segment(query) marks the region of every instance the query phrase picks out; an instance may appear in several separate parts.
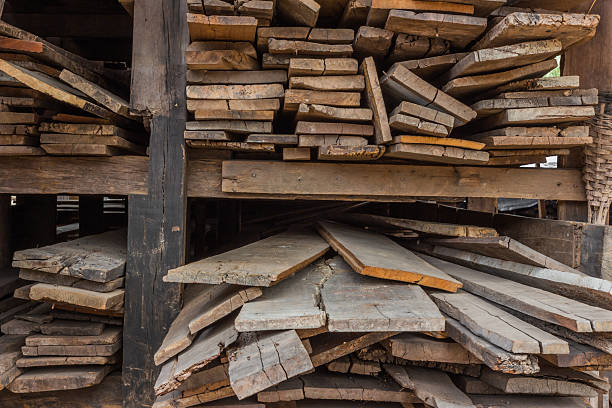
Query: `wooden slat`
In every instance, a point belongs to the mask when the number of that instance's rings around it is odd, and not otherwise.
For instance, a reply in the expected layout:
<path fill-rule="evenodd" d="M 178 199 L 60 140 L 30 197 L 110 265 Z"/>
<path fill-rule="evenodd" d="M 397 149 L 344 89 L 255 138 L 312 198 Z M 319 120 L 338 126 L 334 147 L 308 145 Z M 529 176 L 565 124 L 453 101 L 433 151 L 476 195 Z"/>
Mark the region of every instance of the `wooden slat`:
<path fill-rule="evenodd" d="M 375 332 L 371 333 L 324 333 L 309 339 L 312 349 L 310 356 L 313 366 L 316 367 L 323 365 L 361 349 L 372 345 L 395 335 L 398 332 Z"/>
<path fill-rule="evenodd" d="M 483 150 L 486 145 L 483 143 L 462 139 L 448 138 L 447 137 L 443 138 L 428 136 L 398 135 L 400 136 L 394 136 L 393 141 L 394 144 L 414 144 L 439 145 L 449 147 L 455 147 L 472 150 Z"/>
<path fill-rule="evenodd" d="M 187 13 L 187 23 L 189 30 L 191 41 L 207 40 L 220 41 L 245 41 L 254 42 L 257 28 L 257 21 L 254 17 L 244 16 L 208 16 L 200 14 Z"/>
<path fill-rule="evenodd" d="M 445 126 L 450 131 L 454 126 L 454 117 L 448 114 L 428 107 L 416 104 L 411 102 L 403 101 L 393 111 L 390 115 L 402 114 L 415 117 Z"/>
<path fill-rule="evenodd" d="M 375 140 L 377 144 L 387 143 L 391 141 L 391 132 L 389 126 L 387 113 L 381 87 L 375 62 L 372 57 L 366 57 L 362 63 L 360 69 L 366 80 L 366 90 L 365 94 L 367 103 L 374 115 Z"/>
<path fill-rule="evenodd" d="M 124 289 L 119 289 L 105 293 L 100 293 L 82 289 L 67 287 L 38 283 L 30 288 L 30 298 L 33 300 L 43 300 L 49 302 L 55 302 L 73 305 L 99 310 L 117 310 L 122 307 L 124 298 Z"/>
<path fill-rule="evenodd" d="M 321 222 L 318 227 L 320 233 L 357 273 L 374 277 L 413 283 L 425 286 L 432 287 L 454 292 L 461 287 L 460 283 L 424 261 L 408 250 L 400 246 L 390 239 L 382 235 L 335 223 Z"/>
<path fill-rule="evenodd" d="M 482 362 L 458 343 L 452 341 L 435 339 L 424 335 L 409 333 L 403 333 L 387 340 L 384 344 L 392 356 L 407 360 L 416 361 L 436 362 L 458 364 L 481 364 Z"/>
<path fill-rule="evenodd" d="M 89 387 L 101 383 L 104 378 L 111 370 L 111 366 L 86 366 L 82 367 L 40 368 L 29 370 L 15 379 L 7 388 L 14 393 L 30 393 L 54 391 L 69 390 Z"/>
<path fill-rule="evenodd" d="M 387 151 L 386 157 L 398 159 L 405 159 L 418 161 L 443 163 L 450 164 L 486 164 L 489 160 L 489 155 L 487 152 L 461 148 L 452 146 L 446 146 L 439 144 L 420 144 L 398 143 L 390 146 Z"/>
<path fill-rule="evenodd" d="M 450 54 L 447 54 L 425 58 L 415 59 L 398 62 L 403 66 L 425 80 L 431 82 L 438 80 L 440 76 L 447 73 L 457 62 L 467 55 L 467 53 L 454 53 Z"/>
<path fill-rule="evenodd" d="M 554 107 L 546 107 L 532 108 L 514 109 L 506 110 L 494 116 L 484 119 L 480 124 L 482 130 L 507 126 L 515 126 L 557 124 L 576 122 L 581 122 L 590 119 L 596 114 L 593 106 L 556 106 Z"/>
<path fill-rule="evenodd" d="M 584 404 L 584 400 L 582 398 L 574 397 L 552 397 L 530 396 L 498 396 L 476 395 L 471 397 L 474 403 L 478 404 L 478 407 L 487 408 L 496 408 L 500 406 L 503 406 L 507 408 L 583 408 Z"/>
<path fill-rule="evenodd" d="M 318 147 L 317 158 L 320 161 L 374 161 L 380 159 L 383 155 L 386 149 L 385 146 L 377 145 L 348 146 L 334 145 L 326 145 Z"/>

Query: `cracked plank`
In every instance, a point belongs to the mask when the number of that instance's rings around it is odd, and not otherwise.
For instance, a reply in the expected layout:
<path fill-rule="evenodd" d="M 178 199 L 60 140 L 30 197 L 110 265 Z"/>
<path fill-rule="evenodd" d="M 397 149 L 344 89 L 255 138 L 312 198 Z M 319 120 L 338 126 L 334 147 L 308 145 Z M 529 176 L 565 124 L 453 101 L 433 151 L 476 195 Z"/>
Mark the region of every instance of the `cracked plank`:
<path fill-rule="evenodd" d="M 379 362 L 362 360 L 350 355 L 349 356 L 345 356 L 326 364 L 328 371 L 342 373 L 347 373 L 361 375 L 378 375 L 382 369 Z"/>
<path fill-rule="evenodd" d="M 335 273 L 325 283 L 321 293 L 323 302 L 328 318 L 328 328 L 330 332 L 379 332 L 400 331 L 404 332 L 437 331 L 444 331 L 444 319 L 435 305 L 420 286 L 395 282 L 391 282 L 357 274 L 337 255 L 327 263 Z"/>
<path fill-rule="evenodd" d="M 235 285 L 224 284 L 220 285 L 194 285 L 186 289 L 184 305 L 181 311 L 170 327 L 160 347 L 154 355 L 155 365 L 160 365 L 188 347 L 197 333 L 236 310 L 249 301 L 261 296 L 261 289 L 254 287 L 244 289 Z"/>
<path fill-rule="evenodd" d="M 231 386 L 239 399 L 243 399 L 286 380 L 311 371 L 313 367 L 307 352 L 297 334 L 294 330 L 277 332 L 241 334 L 239 343 L 228 352 L 229 360 L 229 374 Z"/>
<path fill-rule="evenodd" d="M 328 251 L 329 245 L 315 233 L 307 230 L 284 232 L 236 249 L 177 268 L 169 270 L 164 278 L 164 282 L 197 283 L 207 283 L 211 284 L 228 283 L 243 285 L 262 286 L 272 286 L 308 265 Z"/>
<path fill-rule="evenodd" d="M 320 305 L 320 291 L 327 279 L 333 274 L 333 270 L 322 260 L 318 260 L 277 285 L 270 288 L 264 289 L 262 297 L 243 306 L 235 322 L 236 329 L 240 332 L 272 330 L 307 329 L 316 329 L 326 325 L 326 316 Z"/>
<path fill-rule="evenodd" d="M 373 332 L 371 333 L 324 333 L 309 339 L 312 348 L 312 352 L 310 358 L 314 367 L 320 366 L 379 342 L 397 334 L 397 332 Z"/>
<path fill-rule="evenodd" d="M 317 227 L 320 233 L 357 273 L 378 278 L 407 282 L 454 292 L 461 287 L 461 283 L 421 259 L 413 253 L 381 234 L 374 233 L 340 224 L 327 222 L 320 222 Z"/>
<path fill-rule="evenodd" d="M 453 341 L 436 339 L 419 334 L 409 333 L 403 333 L 387 340 L 383 343 L 393 356 L 407 360 L 462 364 L 481 364 L 482 362 L 461 345 Z"/>
<path fill-rule="evenodd" d="M 584 408 L 585 404 L 583 398 L 571 397 L 550 397 L 532 396 L 496 395 L 492 396 L 486 395 L 475 395 L 471 397 L 473 401 L 480 408 L 496 408 L 500 407 L 509 408 Z"/>

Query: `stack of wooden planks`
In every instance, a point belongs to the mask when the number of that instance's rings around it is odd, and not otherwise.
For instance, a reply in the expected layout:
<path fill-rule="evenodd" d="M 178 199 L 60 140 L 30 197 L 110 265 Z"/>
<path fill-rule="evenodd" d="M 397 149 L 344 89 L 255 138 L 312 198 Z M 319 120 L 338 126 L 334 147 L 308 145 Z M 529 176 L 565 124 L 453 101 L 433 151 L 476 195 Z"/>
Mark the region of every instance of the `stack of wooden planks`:
<path fill-rule="evenodd" d="M 70 53 L 32 34 L 0 21 L 0 123 L 0 155 L 11 156 L 67 155 L 72 156 L 111 156 L 119 154 L 145 155 L 147 141 L 140 118 L 130 115 L 129 104 L 121 95 L 128 94 L 120 73 Z"/>
<path fill-rule="evenodd" d="M 612 347 L 607 333 L 612 331 L 612 282 L 587 276 L 489 228 L 388 217 L 372 212 L 337 214 L 333 220 L 298 226 L 243 246 L 169 271 L 163 280 L 186 284 L 183 308 L 173 323 L 154 358 L 161 371 L 155 385 L 156 408 L 200 406 L 324 406 L 329 407 L 370 406 L 400 407 L 425 405 L 435 407 L 601 407 L 607 400 L 610 385 L 601 373 L 612 368 Z"/>
<path fill-rule="evenodd" d="M 36 306 L 18 314 L 2 324 L 1 328 L 6 347 L 2 346 L 0 357 L 3 364 L 13 363 L 12 375 L 2 385 L 15 393 L 25 393 L 86 388 L 100 383 L 108 373 L 120 366 L 121 360 L 125 268 L 126 256 L 126 234 L 124 230 L 117 230 L 44 247 L 18 251 L 14 254 L 13 267 L 19 269 L 19 278 L 30 283 L 15 290 L 14 297 L 22 302 L 31 302 Z"/>
<path fill-rule="evenodd" d="M 279 2 L 260 1 L 238 2 L 190 0 L 187 19 L 192 42 L 186 54 L 188 68 L 187 105 L 195 121 L 188 121 L 185 136 L 188 146 L 238 152 L 264 153 L 264 157 L 288 160 L 333 160 L 344 161 L 405 160 L 463 165 L 511 166 L 543 162 L 548 155 L 569 155 L 569 149 L 588 145 L 591 140 L 584 122 L 594 116 L 598 90 L 580 89 L 578 77 L 545 77 L 558 66 L 557 60 L 568 47 L 577 46 L 593 37 L 600 20 L 597 15 L 515 7 L 504 0 L 419 1 L 405 0 L 336 1 L 294 0 Z"/>

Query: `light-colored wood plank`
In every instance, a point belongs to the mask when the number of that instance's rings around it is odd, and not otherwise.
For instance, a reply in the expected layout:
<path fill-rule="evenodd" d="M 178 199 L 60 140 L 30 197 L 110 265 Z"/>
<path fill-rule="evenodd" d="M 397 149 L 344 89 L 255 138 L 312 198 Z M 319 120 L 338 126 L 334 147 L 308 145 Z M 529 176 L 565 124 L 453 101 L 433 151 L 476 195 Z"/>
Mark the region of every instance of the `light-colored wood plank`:
<path fill-rule="evenodd" d="M 268 40 L 272 38 L 288 40 L 307 40 L 309 34 L 311 30 L 310 27 L 285 26 L 283 27 L 258 27 L 257 32 L 257 48 L 261 51 L 268 51 Z"/>
<path fill-rule="evenodd" d="M 390 117 L 389 120 L 390 127 L 396 131 L 405 132 L 409 134 L 419 134 L 444 138 L 444 137 L 448 136 L 449 132 L 445 126 L 432 122 L 427 121 L 419 118 L 399 113 Z"/>
<path fill-rule="evenodd" d="M 327 135 L 300 135 L 298 145 L 301 147 L 315 147 L 332 145 L 343 146 L 365 146 L 369 143 L 366 138 L 358 136 L 349 136 Z"/>
<path fill-rule="evenodd" d="M 315 0 L 286 0 L 277 4 L 279 16 L 285 20 L 295 23 L 297 25 L 303 25 L 311 27 L 315 27 L 318 20 L 319 14 L 321 7 Z"/>
<path fill-rule="evenodd" d="M 509 408 L 581 408 L 585 405 L 583 398 L 571 397 L 553 397 L 531 396 L 512 396 L 514 395 L 502 396 L 475 395 L 471 397 L 473 401 L 478 407 L 487 408 L 495 408 L 502 406 Z"/>
<path fill-rule="evenodd" d="M 268 43 L 268 47 L 270 54 L 274 55 L 277 54 L 284 55 L 305 56 L 351 57 L 353 53 L 353 47 L 349 44 L 327 44 L 293 40 L 284 40 L 270 39 Z"/>
<path fill-rule="evenodd" d="M 366 137 L 374 135 L 374 128 L 370 125 L 347 123 L 308 122 L 304 121 L 298 121 L 296 127 L 296 134 L 300 135 L 304 134 L 319 135 L 334 135 L 357 136 L 361 136 Z"/>
<path fill-rule="evenodd" d="M 385 157 L 400 159 L 404 159 L 429 162 L 436 162 L 448 164 L 483 164 L 489 161 L 489 154 L 484 151 L 480 151 L 451 146 L 447 146 L 436 144 L 416 144 L 399 143 L 389 146 Z"/>
<path fill-rule="evenodd" d="M 257 28 L 257 21 L 254 17 L 244 16 L 208 16 L 201 14 L 187 13 L 187 23 L 189 30 L 191 41 L 243 41 L 254 42 Z"/>
<path fill-rule="evenodd" d="M 424 106 L 416 104 L 411 102 L 403 101 L 395 108 L 391 114 L 392 115 L 402 114 L 411 116 L 442 125 L 446 127 L 450 131 L 454 126 L 454 117 L 446 113 Z"/>
<path fill-rule="evenodd" d="M 452 53 L 424 58 L 414 59 L 398 62 L 421 78 L 429 82 L 434 82 L 449 70 L 460 60 L 468 54 L 466 53 Z"/>
<path fill-rule="evenodd" d="M 287 83 L 287 71 L 283 70 L 262 70 L 240 71 L 218 71 L 208 72 L 200 70 L 187 70 L 187 84 L 193 84 L 212 85 L 216 84 L 221 85 L 237 85 Z"/>
<path fill-rule="evenodd" d="M 29 294 L 31 299 L 50 302 L 56 302 L 74 305 L 100 310 L 116 310 L 122 307 L 124 299 L 124 289 L 119 289 L 105 293 L 101 293 L 78 288 L 66 287 L 39 283 L 32 286 Z"/>
<path fill-rule="evenodd" d="M 318 77 L 308 76 L 302 77 L 296 76 L 292 76 L 289 81 L 289 88 L 296 89 L 304 89 L 322 91 L 363 91 L 365 87 L 364 77 L 360 75 L 345 75 L 341 76 L 326 76 Z"/>
<path fill-rule="evenodd" d="M 373 114 L 371 109 L 361 108 L 342 108 L 316 104 L 300 104 L 295 118 L 299 121 L 333 121 L 356 122 L 367 122 L 372 121 Z"/>
<path fill-rule="evenodd" d="M 532 108 L 512 109 L 506 110 L 494 116 L 487 118 L 480 122 L 481 129 L 487 129 L 511 126 L 515 126 L 557 124 L 580 122 L 587 120 L 595 116 L 595 111 L 593 106 L 576 106 L 558 107 L 544 107 Z"/>
<path fill-rule="evenodd" d="M 443 138 L 428 136 L 399 135 L 401 136 L 394 136 L 393 141 L 394 144 L 415 144 L 438 145 L 451 147 L 455 147 L 472 150 L 483 150 L 487 146 L 483 143 L 463 139 L 447 138 Z"/>
<path fill-rule="evenodd" d="M 427 361 L 456 364 L 481 364 L 482 362 L 458 343 L 452 341 L 436 339 L 421 334 L 407 333 L 403 333 L 389 339 L 384 342 L 386 348 L 388 349 L 392 356 L 411 361 Z"/>
<path fill-rule="evenodd" d="M 257 85 L 187 85 L 187 97 L 193 99 L 228 99 L 243 100 L 262 99 L 279 98 L 284 96 L 284 90 L 282 84 L 261 84 Z"/>
<path fill-rule="evenodd" d="M 374 161 L 380 159 L 386 150 L 385 146 L 377 145 L 349 146 L 331 145 L 327 145 L 318 147 L 317 158 L 321 161 Z"/>
<path fill-rule="evenodd" d="M 292 89 L 285 90 L 284 109 L 286 111 L 297 111 L 301 103 L 310 104 L 317 104 L 341 107 L 360 107 L 361 97 L 360 93 L 354 92 L 335 92 L 319 91 Z"/>
<path fill-rule="evenodd" d="M 377 144 L 387 143 L 391 141 L 391 135 L 386 108 L 375 62 L 372 57 L 368 57 L 363 60 L 359 71 L 364 75 L 366 82 L 366 90 L 365 94 L 367 103 L 374 115 L 375 140 Z"/>

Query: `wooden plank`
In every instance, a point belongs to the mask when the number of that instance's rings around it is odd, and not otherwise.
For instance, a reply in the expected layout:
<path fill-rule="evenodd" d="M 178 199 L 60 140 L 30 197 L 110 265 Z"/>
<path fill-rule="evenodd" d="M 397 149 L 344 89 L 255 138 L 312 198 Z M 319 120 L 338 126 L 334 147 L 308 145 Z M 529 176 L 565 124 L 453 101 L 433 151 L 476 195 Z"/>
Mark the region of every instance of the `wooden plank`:
<path fill-rule="evenodd" d="M 256 121 L 272 121 L 275 115 L 275 111 L 247 111 L 225 110 L 195 110 L 194 116 L 197 121 L 204 120 L 243 120 L 247 121 L 251 120 Z"/>
<path fill-rule="evenodd" d="M 489 161 L 489 154 L 484 151 L 479 151 L 450 146 L 436 145 L 398 143 L 390 146 L 387 151 L 386 156 L 392 158 L 413 160 L 429 162 L 438 162 L 448 164 L 483 164 Z"/>
<path fill-rule="evenodd" d="M 278 98 L 283 97 L 284 93 L 282 84 L 267 84 L 263 85 L 187 85 L 187 97 L 194 99 L 231 99 L 242 100 Z"/>
<path fill-rule="evenodd" d="M 28 393 L 43 392 L 78 389 L 90 387 L 101 383 L 104 378 L 111 370 L 111 366 L 85 366 L 81 367 L 41 368 L 29 370 L 18 377 L 7 387 L 12 393 Z"/>
<path fill-rule="evenodd" d="M 69 335 L 65 334 L 53 335 L 36 334 L 28 336 L 25 341 L 25 345 L 33 347 L 42 346 L 70 346 L 93 345 L 112 345 L 121 340 L 122 332 L 121 327 L 106 327 L 102 333 L 98 335 Z M 78 322 L 79 324 L 83 324 L 83 322 Z"/>
<path fill-rule="evenodd" d="M 496 396 L 479 395 L 475 395 L 471 397 L 473 401 L 478 407 L 487 408 L 495 408 L 501 406 L 499 405 L 509 408 L 581 408 L 584 406 L 584 402 L 582 398 L 574 397 L 552 397 L 530 396 L 511 396 L 513 395 L 504 396 L 494 395 Z"/>
<path fill-rule="evenodd" d="M 314 122 L 298 121 L 296 127 L 296 134 L 300 135 L 304 134 L 319 135 L 329 135 L 362 136 L 366 137 L 374 135 L 374 129 L 371 125 L 367 125 L 347 123 L 336 123 Z"/>
<path fill-rule="evenodd" d="M 335 271 L 323 261 L 319 260 L 276 285 L 265 290 L 262 297 L 243 306 L 235 322 L 236 329 L 240 332 L 249 332 L 270 330 L 313 329 L 325 326 L 326 322 L 326 314 L 319 305 L 320 289 Z"/>
<path fill-rule="evenodd" d="M 377 145 L 350 146 L 330 145 L 326 145 L 318 147 L 317 159 L 321 161 L 374 161 L 380 159 L 383 155 L 386 149 L 385 146 Z"/>
<path fill-rule="evenodd" d="M 388 62 L 399 62 L 436 56 L 447 53 L 451 51 L 451 44 L 449 41 L 439 38 L 433 38 L 411 35 L 400 33 L 397 38 L 388 58 Z"/>
<path fill-rule="evenodd" d="M 116 342 L 108 345 L 59 345 L 37 346 L 22 346 L 22 352 L 24 356 L 111 356 L 117 353 L 121 349 L 122 345 L 121 339 Z"/>
<path fill-rule="evenodd" d="M 318 104 L 341 107 L 360 107 L 361 95 L 356 92 L 338 92 L 316 91 L 309 90 L 287 89 L 284 96 L 284 105 L 283 109 L 286 111 L 297 111 L 300 104 L 304 103 L 309 104 Z"/>
<path fill-rule="evenodd" d="M 460 60 L 469 53 L 452 53 L 424 58 L 414 59 L 398 62 L 407 69 L 411 71 L 424 80 L 431 82 L 435 81 L 449 70 Z"/>
<path fill-rule="evenodd" d="M 580 77 L 575 75 L 573 76 L 550 77 L 531 79 L 513 82 L 496 89 L 496 92 L 500 93 L 518 91 L 556 90 L 566 90 L 575 89 L 580 87 Z"/>
<path fill-rule="evenodd" d="M 399 102 L 405 100 L 437 109 L 452 115 L 456 118 L 455 127 L 473 120 L 476 116 L 476 112 L 467 106 L 460 102 L 426 82 L 400 64 L 394 64 L 387 73 L 381 80 L 381 85 L 387 96 Z"/>
<path fill-rule="evenodd" d="M 605 352 L 590 346 L 574 342 L 568 340 L 570 354 L 561 355 L 553 354 L 544 355 L 541 357 L 557 367 L 580 367 L 603 366 L 612 364 L 612 356 Z"/>
<path fill-rule="evenodd" d="M 389 123 L 391 128 L 397 131 L 416 134 L 420 134 L 444 138 L 444 137 L 448 136 L 449 132 L 445 126 L 432 122 L 427 121 L 404 114 L 399 113 L 391 116 L 389 119 Z"/>
<path fill-rule="evenodd" d="M 391 197 L 417 197 L 453 196 L 529 198 L 586 200 L 580 172 L 571 170 L 523 169 L 484 169 L 465 167 L 445 167 L 347 164 L 315 163 L 285 163 L 266 161 L 227 161 L 222 164 L 221 177 L 196 182 L 191 178 L 190 196 L 196 196 L 208 191 L 219 196 L 219 185 L 223 193 L 236 193 L 259 194 L 268 197 L 275 194 L 280 197 L 311 196 L 326 197 L 346 195 L 353 198 L 384 196 L 387 201 Z M 205 172 L 212 176 L 212 166 L 192 164 L 192 171 L 200 177 Z M 365 174 L 373 182 L 363 185 Z M 432 178 L 445 182 L 431 183 Z M 226 195 L 237 198 L 237 194 Z"/>
<path fill-rule="evenodd" d="M 376 65 L 372 57 L 368 57 L 363 60 L 359 71 L 364 75 L 366 82 L 366 90 L 365 94 L 367 103 L 374 115 L 375 140 L 377 144 L 388 143 L 391 139 L 391 132 L 389 126 L 388 118 L 380 82 L 379 81 Z"/>
<path fill-rule="evenodd" d="M 369 143 L 366 138 L 357 136 L 348 136 L 326 135 L 300 135 L 298 146 L 301 147 L 315 147 L 332 145 L 343 146 L 365 146 Z"/>
<path fill-rule="evenodd" d="M 271 286 L 288 277 L 295 272 L 306 266 L 325 253 L 329 247 L 327 243 L 311 231 L 288 231 L 256 242 L 234 250 L 198 261 L 178 268 L 169 270 L 164 279 L 167 282 L 200 283 L 218 284 L 222 282 L 256 286 Z M 255 270 L 252 262 L 255 252 L 261 260 L 261 265 Z M 262 255 L 268 253 L 267 257 Z"/>
<path fill-rule="evenodd" d="M 331 362 L 326 365 L 327 369 L 332 372 L 348 373 L 360 375 L 378 375 L 382 370 L 379 362 L 367 361 L 358 359 L 351 356 L 346 356 Z"/>
<path fill-rule="evenodd" d="M 372 333 L 324 333 L 309 339 L 313 350 L 310 354 L 310 358 L 314 367 L 320 366 L 369 346 L 393 336 L 398 332 L 374 332 Z"/>
<path fill-rule="evenodd" d="M 190 131 L 223 131 L 231 133 L 243 134 L 258 133 L 272 133 L 272 121 L 260 121 L 228 120 L 206 120 L 204 121 L 195 121 L 186 123 L 186 128 L 189 133 L 183 134 L 188 137 L 201 136 L 197 133 L 189 132 Z"/>
<path fill-rule="evenodd" d="M 558 38 L 563 44 L 564 49 L 574 44 L 590 39 L 595 35 L 595 31 L 600 19 L 599 15 L 589 14 L 554 14 L 523 12 L 515 12 L 505 17 L 488 31 L 472 48 L 477 50 L 530 40 Z"/>
<path fill-rule="evenodd" d="M 452 115 L 424 106 L 416 104 L 411 102 L 403 101 L 395 108 L 391 114 L 393 116 L 399 114 L 407 115 L 442 125 L 446 127 L 450 131 L 454 126 L 454 119 Z"/>
<path fill-rule="evenodd" d="M 289 88 L 296 89 L 303 89 L 323 91 L 363 91 L 365 87 L 364 77 L 361 75 L 345 75 L 341 76 L 324 76 L 320 77 L 306 76 L 302 77 L 298 76 L 292 76 L 289 81 Z"/>
<path fill-rule="evenodd" d="M 401 136 L 394 136 L 393 141 L 394 144 L 414 144 L 437 145 L 452 147 L 456 147 L 471 150 L 483 150 L 486 145 L 483 143 L 462 139 L 448 138 L 443 138 L 428 136 L 399 135 Z"/>
<path fill-rule="evenodd" d="M 113 356 L 70 356 L 66 357 L 62 356 L 26 357 L 20 358 L 16 363 L 17 367 L 22 368 L 42 367 L 63 366 L 101 365 L 115 364 L 119 361 L 119 356 L 115 355 Z"/>
<path fill-rule="evenodd" d="M 54 335 L 77 336 L 94 336 L 101 335 L 104 329 L 104 324 L 96 322 L 79 322 L 67 320 L 54 320 L 53 322 L 42 324 L 40 330 L 43 335 Z"/>
<path fill-rule="evenodd" d="M 254 144 L 241 142 L 210 140 L 186 140 L 186 145 L 191 148 L 198 149 L 202 149 L 223 150 L 239 152 L 258 152 L 273 153 L 275 152 L 275 148 L 273 144 L 266 144 L 262 143 Z"/>
<path fill-rule="evenodd" d="M 513 109 L 534 108 L 555 106 L 555 104 L 560 104 L 564 106 L 578 105 L 576 106 L 593 104 L 597 98 L 593 98 L 593 100 L 588 100 L 582 97 L 575 98 L 573 97 L 558 97 L 554 98 L 538 97 L 540 98 L 510 99 L 494 99 L 482 100 L 472 105 L 472 108 L 478 112 L 479 117 L 484 117 L 500 113 L 507 109 Z"/>
<path fill-rule="evenodd" d="M 405 10 L 437 12 L 453 14 L 461 14 L 474 15 L 474 6 L 469 4 L 452 3 L 443 1 L 430 1 L 408 0 L 373 0 L 371 9 L 368 15 L 367 24 L 375 27 L 384 26 L 387 20 L 390 9 L 401 9 Z"/>
<path fill-rule="evenodd" d="M 294 40 L 284 40 L 270 39 L 268 43 L 268 47 L 270 54 L 290 55 L 299 56 L 318 56 L 341 57 L 351 57 L 353 53 L 353 47 L 349 44 L 331 44 L 317 43 Z"/>
<path fill-rule="evenodd" d="M 262 292 L 259 288 L 250 288 L 242 289 L 233 285 L 222 284 L 224 285 L 207 285 L 203 288 L 196 287 L 187 292 L 182 310 L 172 323 L 161 345 L 154 356 L 155 364 L 159 365 L 165 362 L 190 346 L 196 334 L 234 311 L 247 302 L 260 296 Z"/>
<path fill-rule="evenodd" d="M 593 106 L 569 106 L 567 107 L 544 107 L 532 108 L 514 109 L 506 110 L 496 115 L 485 119 L 479 123 L 481 130 L 509 126 L 541 125 L 580 122 L 590 119 L 596 114 Z"/>
<path fill-rule="evenodd" d="M 358 31 L 353 46 L 356 52 L 362 56 L 385 57 L 388 53 L 393 41 L 394 33 L 390 31 L 379 28 L 366 26 L 361 26 Z"/>
<path fill-rule="evenodd" d="M 236 50 L 211 50 L 207 51 L 187 51 L 185 57 L 188 70 L 219 70 L 223 71 L 230 70 L 234 70 L 249 71 L 258 69 L 259 65 L 256 58 L 253 58 L 243 52 Z"/>
<path fill-rule="evenodd" d="M 298 136 L 294 134 L 250 134 L 245 141 L 248 143 L 269 143 L 280 146 L 287 145 L 298 145 Z"/>
<path fill-rule="evenodd" d="M 237 85 L 287 83 L 287 72 L 284 70 L 261 70 L 239 71 L 219 71 L 207 72 L 199 70 L 187 70 L 187 83 L 191 84 L 212 85 L 216 84 L 221 85 Z"/>
<path fill-rule="evenodd" d="M 50 302 L 56 302 L 85 307 L 98 310 L 116 310 L 121 308 L 123 304 L 124 294 L 124 290 L 120 289 L 105 293 L 101 293 L 77 288 L 67 287 L 63 287 L 47 284 L 39 283 L 31 286 L 29 295 L 32 300 L 38 300 Z"/>
<path fill-rule="evenodd" d="M 208 16 L 200 14 L 187 13 L 187 25 L 189 29 L 189 33 L 192 41 L 243 41 L 254 42 L 257 28 L 257 22 L 256 18 L 248 16 Z"/>
<path fill-rule="evenodd" d="M 446 340 L 435 339 L 421 334 L 403 333 L 389 339 L 384 343 L 391 355 L 399 358 L 414 361 L 432 361 L 444 363 L 461 364 L 481 364 L 482 362 L 458 343 Z"/>
<path fill-rule="evenodd" d="M 321 296 L 328 318 L 327 326 L 330 332 L 350 332 L 423 331 L 444 331 L 444 319 L 435 306 L 422 289 L 415 285 L 408 285 L 378 280 L 356 274 L 340 257 L 335 257 L 327 263 L 334 273 L 325 282 L 321 291 Z"/>
<path fill-rule="evenodd" d="M 591 137 L 543 137 L 493 136 L 479 136 L 475 135 L 472 139 L 486 144 L 486 149 L 525 149 L 530 150 L 536 148 L 548 149 L 563 148 L 569 148 L 585 146 L 593 142 Z"/>
<path fill-rule="evenodd" d="M 517 311 L 528 314 L 542 320 L 565 327 L 573 331 L 585 333 L 605 331 L 608 324 L 608 318 L 611 312 L 581 303 L 568 298 L 498 277 L 473 270 L 465 267 L 424 255 L 421 255 L 424 259 L 460 280 L 464 285 L 464 290 Z"/>
<path fill-rule="evenodd" d="M 286 380 L 305 373 L 313 369 L 313 365 L 309 358 L 308 353 L 294 330 L 275 332 L 263 334 L 256 333 L 242 334 L 238 344 L 229 351 L 229 375 L 232 388 L 239 399 L 243 399 Z"/>
<path fill-rule="evenodd" d="M 459 293 L 452 296 L 445 294 L 433 294 L 432 297 L 434 301 L 442 311 L 459 322 L 473 333 L 487 340 L 493 344 L 505 350 L 513 353 L 536 354 L 567 354 L 569 350 L 568 343 L 538 328 L 531 325 L 500 309 L 488 302 L 468 293 Z"/>
<path fill-rule="evenodd" d="M 19 146 L 37 146 L 40 142 L 39 138 L 34 136 L 16 135 L 0 135 L 0 145 Z"/>
<path fill-rule="evenodd" d="M 386 364 L 383 369 L 402 387 L 414 391 L 416 396 L 423 401 L 429 406 L 441 408 L 442 407 L 475 407 L 470 398 L 455 386 L 447 374 L 437 370 L 418 367 L 402 366 L 398 366 Z"/>
<path fill-rule="evenodd" d="M 283 150 L 283 161 L 309 161 L 311 158 L 311 149 L 302 147 L 292 148 L 285 147 Z"/>
<path fill-rule="evenodd" d="M 279 16 L 284 19 L 294 23 L 297 25 L 303 25 L 311 27 L 315 27 L 318 19 L 321 6 L 315 0 L 286 0 L 288 1 L 280 2 L 277 4 Z"/>
<path fill-rule="evenodd" d="M 355 33 L 353 29 L 333 28 L 313 28 L 310 32 L 308 36 L 308 41 L 314 42 L 334 44 L 352 44 L 355 37 Z"/>
<path fill-rule="evenodd" d="M 311 30 L 309 27 L 300 27 L 288 26 L 286 27 L 258 27 L 257 32 L 257 48 L 261 51 L 268 51 L 268 40 L 272 38 L 288 40 L 306 40 Z"/>
<path fill-rule="evenodd" d="M 372 122 L 373 114 L 371 109 L 361 108 L 342 108 L 316 104 L 300 104 L 295 118 L 299 121 L 334 121 L 357 122 Z"/>
<path fill-rule="evenodd" d="M 460 15 L 454 15 L 435 13 L 416 13 L 412 11 L 402 10 L 390 10 L 385 29 L 396 32 L 427 37 L 437 37 L 448 40 L 459 48 L 464 48 L 470 43 L 479 37 L 485 31 L 488 21 L 484 18 Z"/>
<path fill-rule="evenodd" d="M 48 155 L 73 156 L 99 156 L 108 157 L 127 153 L 122 149 L 121 149 L 103 144 L 44 144 L 40 146 Z M 143 147 L 140 154 L 144 154 L 144 147 Z"/>
<path fill-rule="evenodd" d="M 413 283 L 454 292 L 462 286 L 459 282 L 433 267 L 408 250 L 400 246 L 390 239 L 382 235 L 339 224 L 326 222 L 319 222 L 318 227 L 319 232 L 356 272 L 367 276 Z"/>

